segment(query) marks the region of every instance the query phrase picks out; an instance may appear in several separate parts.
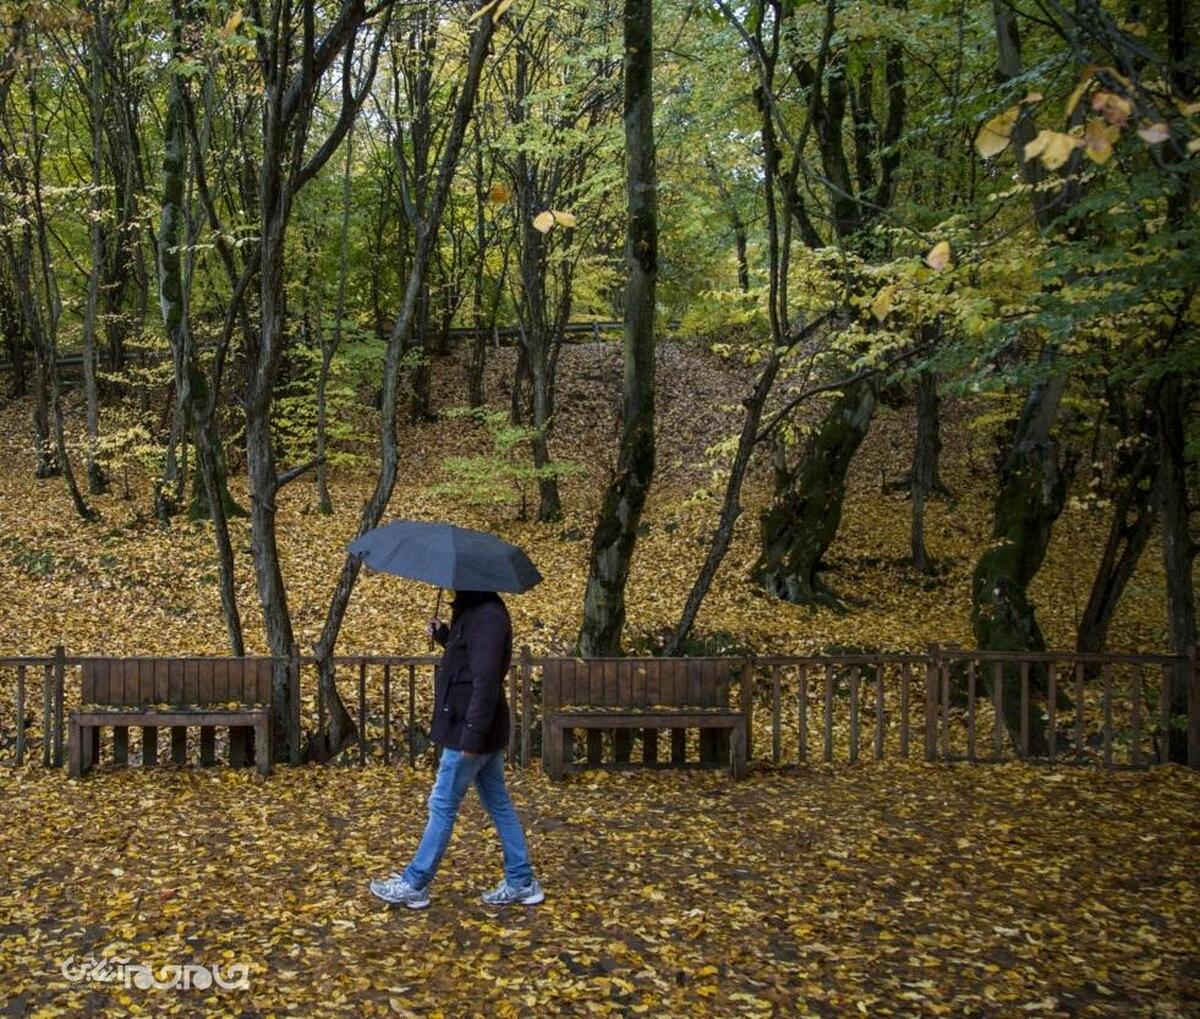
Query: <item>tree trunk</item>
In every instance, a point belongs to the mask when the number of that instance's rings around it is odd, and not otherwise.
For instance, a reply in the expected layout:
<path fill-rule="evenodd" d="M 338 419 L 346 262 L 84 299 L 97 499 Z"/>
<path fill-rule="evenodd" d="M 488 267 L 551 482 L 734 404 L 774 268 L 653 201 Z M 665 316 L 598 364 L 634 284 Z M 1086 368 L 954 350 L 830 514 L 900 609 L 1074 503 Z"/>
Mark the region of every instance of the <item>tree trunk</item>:
<path fill-rule="evenodd" d="M 23 211 L 22 215 L 25 221 L 20 230 L 20 245 L 13 244 L 11 233 L 5 237 L 5 245 L 20 306 L 24 332 L 34 352 L 32 416 L 36 454 L 35 476 L 40 479 L 56 475 L 60 471 L 51 437 L 50 421 L 49 370 L 46 345 L 43 339 L 43 323 L 34 292 L 31 237 L 27 214 Z"/>
<path fill-rule="evenodd" d="M 1123 592 L 1139 561 L 1154 526 L 1158 501 L 1156 478 L 1159 470 L 1159 448 L 1152 435 L 1154 430 L 1153 407 L 1157 385 L 1152 383 L 1140 424 L 1151 437 L 1132 450 L 1123 446 L 1118 455 L 1117 470 L 1120 489 L 1116 495 L 1108 537 L 1077 632 L 1076 650 L 1082 653 L 1102 653 L 1106 648 L 1108 629 Z"/>
<path fill-rule="evenodd" d="M 99 292 L 106 261 L 101 222 L 104 208 L 102 196 L 103 119 L 103 100 L 102 53 L 106 49 L 107 17 L 101 3 L 92 3 L 91 66 L 89 103 L 92 135 L 89 234 L 90 261 L 86 305 L 82 333 L 82 362 L 86 412 L 86 471 L 89 492 L 94 495 L 107 491 L 107 479 L 98 459 L 99 423 L 99 400 L 96 375 L 96 330 L 99 307 Z"/>
<path fill-rule="evenodd" d="M 762 550 L 752 572 L 755 581 L 781 599 L 800 604 L 823 604 L 839 608 L 841 602 L 819 577 L 823 559 L 838 530 L 846 488 L 846 473 L 869 428 L 877 403 L 876 382 L 870 377 L 848 383 L 811 436 L 796 468 L 777 479 L 775 501 L 761 516 Z"/>
<path fill-rule="evenodd" d="M 279 121 L 279 99 L 268 97 L 266 106 L 261 186 L 261 245 L 260 294 L 261 334 L 257 350 L 253 350 L 244 406 L 246 454 L 249 489 L 252 550 L 258 592 L 269 651 L 274 657 L 288 658 L 295 641 L 276 540 L 277 469 L 271 431 L 271 404 L 284 338 L 286 310 L 284 281 L 285 239 L 290 197 L 281 166 L 284 131 Z M 284 669 L 274 675 L 272 699 L 273 758 L 284 761 L 293 759 L 291 723 L 293 692 Z"/>
<path fill-rule="evenodd" d="M 619 653 L 625 617 L 625 588 L 639 524 L 655 468 L 655 322 L 657 263 L 657 188 L 653 120 L 653 73 L 652 0 L 624 0 L 624 113 L 628 207 L 626 257 L 629 273 L 625 299 L 623 423 L 616 474 L 607 489 L 592 540 L 582 628 L 577 643 L 578 653 L 588 658 Z"/>
<path fill-rule="evenodd" d="M 548 522 L 562 519 L 562 508 L 558 485 L 549 451 L 548 436 L 552 419 L 553 391 L 553 377 L 547 347 L 547 338 L 543 337 L 530 359 L 532 371 L 533 433 L 531 442 L 534 464 L 538 472 L 539 502 L 537 517 L 538 522 Z"/>
<path fill-rule="evenodd" d="M 748 293 L 750 286 L 750 278 L 747 251 L 748 238 L 746 225 L 737 211 L 733 209 L 731 214 L 735 238 L 735 244 L 738 269 L 738 284 L 742 293 Z"/>
<path fill-rule="evenodd" d="M 317 387 L 316 482 L 319 514 L 332 515 L 333 507 L 328 487 L 326 399 L 328 382 L 333 358 L 341 343 L 348 271 L 349 227 L 351 204 L 351 179 L 354 131 L 352 126 L 347 135 L 343 182 L 338 285 L 332 341 L 327 345 L 324 340 L 324 330 L 318 322 L 318 333 L 321 338 L 321 364 Z"/>
<path fill-rule="evenodd" d="M 195 356 L 188 319 L 190 274 L 184 272 L 180 248 L 184 234 L 189 112 L 186 101 L 186 83 L 180 75 L 173 75 L 168 85 L 168 98 L 164 126 L 163 177 L 158 246 L 158 286 L 161 314 L 173 355 L 176 396 L 176 421 L 180 440 L 185 442 L 188 425 L 194 430 L 197 467 L 193 487 L 192 519 L 209 518 L 213 523 L 219 571 L 219 589 L 231 655 L 244 656 L 243 630 L 237 603 L 233 553 L 226 512 L 232 501 L 228 496 L 221 446 L 214 419 L 223 349 L 218 352 L 214 367 L 214 382 L 211 387 Z M 171 8 L 173 43 L 177 54 L 181 53 L 185 19 L 185 7 L 177 1 Z M 195 151 L 193 165 L 198 166 L 203 153 Z M 240 304 L 239 295 L 234 293 L 233 304 Z"/>
<path fill-rule="evenodd" d="M 472 408 L 482 408 L 485 402 L 484 383 L 486 356 L 487 331 L 484 320 L 484 287 L 487 252 L 486 248 L 487 240 L 485 209 L 486 202 L 482 138 L 478 117 L 474 121 L 474 139 L 475 233 L 475 252 L 472 300 L 472 322 L 474 331 L 467 370 L 468 402 Z"/>
<path fill-rule="evenodd" d="M 941 447 L 939 423 L 939 401 L 936 378 L 931 371 L 921 371 L 916 381 L 917 430 L 910 484 L 913 505 L 911 542 L 913 566 L 920 572 L 929 573 L 932 567 L 924 541 L 924 512 L 927 499 L 939 485 L 938 466 Z"/>
<path fill-rule="evenodd" d="M 510 405 L 510 420 L 513 425 L 521 425 L 531 416 L 528 383 L 530 378 L 529 357 L 524 338 L 524 330 L 521 326 L 521 335 L 518 340 Z"/>
<path fill-rule="evenodd" d="M 13 399 L 20 399 L 28 395 L 29 389 L 26 359 L 25 338 L 21 315 L 17 299 L 5 276 L 0 275 L 0 332 L 4 337 L 11 369 L 11 381 L 9 397 Z"/>
<path fill-rule="evenodd" d="M 163 183 L 158 240 L 159 294 L 161 312 L 172 356 L 174 374 L 175 412 L 162 482 L 156 491 L 156 513 L 164 527 L 178 507 L 179 490 L 183 482 L 175 452 L 177 444 L 183 439 L 191 414 L 190 366 L 191 354 L 187 327 L 181 247 L 184 235 L 185 174 L 187 157 L 187 143 L 183 105 L 185 85 L 180 75 L 172 75 L 169 81 L 164 125 L 162 170 Z M 182 54 L 182 12 L 177 2 L 173 7 L 173 42 L 177 55 Z M 168 487 L 177 491 L 174 496 L 168 494 Z"/>
<path fill-rule="evenodd" d="M 679 654 L 694 625 L 698 612 L 732 540 L 734 527 L 743 510 L 739 499 L 744 479 L 759 438 L 758 430 L 766 400 L 770 393 L 782 362 L 774 346 L 749 398 L 743 401 L 745 414 L 737 448 L 727 482 L 719 521 L 709 545 L 705 561 L 690 591 L 678 624 L 666 642 L 662 653 L 664 657 L 673 657 Z"/>
<path fill-rule="evenodd" d="M 424 282 L 417 303 L 414 332 L 410 349 L 416 353 L 417 360 L 411 371 L 411 385 L 410 422 L 417 423 L 433 421 L 435 416 L 432 409 L 431 382 L 430 298 L 428 282 Z"/>
<path fill-rule="evenodd" d="M 1193 572 L 1196 545 L 1190 535 L 1185 430 L 1187 403 L 1183 380 L 1177 372 L 1171 372 L 1161 379 L 1154 404 L 1156 435 L 1160 465 L 1159 483 L 1163 554 L 1168 606 L 1168 629 L 1172 652 L 1188 655 L 1196 644 L 1197 633 Z M 1172 694 L 1172 715 L 1187 717 L 1189 667 L 1185 661 L 1174 672 Z M 1186 729 L 1176 722 L 1169 733 L 1169 753 L 1171 761 L 1187 761 Z"/>
<path fill-rule="evenodd" d="M 219 567 L 219 585 L 222 607 L 231 654 L 240 658 L 245 654 L 243 631 L 237 600 L 234 559 L 225 500 L 213 494 L 226 492 L 227 478 L 214 419 L 215 413 L 216 389 L 211 390 L 203 373 L 194 363 L 189 366 L 190 384 L 196 415 L 195 430 L 197 474 L 202 481 L 208 508 L 208 517 L 212 520 Z"/>
<path fill-rule="evenodd" d="M 395 487 L 398 465 L 396 426 L 401 361 L 416 310 L 417 302 L 457 165 L 467 124 L 473 112 L 482 69 L 492 37 L 494 24 L 490 11 L 479 20 L 469 51 L 467 70 L 443 147 L 439 163 L 437 184 L 423 220 L 414 224 L 416 241 L 401 309 L 392 328 L 385 358 L 379 427 L 380 435 L 380 470 L 372 494 L 364 505 L 357 533 L 359 537 L 378 525 Z M 328 758 L 353 741 L 356 729 L 337 691 L 333 673 L 332 656 L 348 604 L 361 568 L 361 559 L 348 555 L 340 572 L 314 653 L 318 661 L 320 687 L 329 711 L 328 731 L 316 735 L 309 749 L 309 757 Z"/>
<path fill-rule="evenodd" d="M 1011 451 L 1003 468 L 995 504 L 992 541 L 977 562 L 972 579 L 972 626 L 978 648 L 990 651 L 1045 651 L 1045 644 L 1027 588 L 1042 564 L 1054 525 L 1062 509 L 1074 467 L 1072 459 L 1061 465 L 1057 444 L 1050 434 L 1065 386 L 1065 377 L 1060 375 L 1035 385 L 1028 395 Z M 1004 698 L 1005 722 L 1011 735 L 1020 731 L 1019 676 L 1015 668 L 1005 669 Z M 1031 750 L 1036 756 L 1045 749 L 1045 728 L 1035 722 L 1031 727 Z M 1045 692 L 1045 667 L 1034 668 L 1031 682 L 1035 692 Z"/>
<path fill-rule="evenodd" d="M 42 176 L 43 130 L 37 117 L 38 105 L 34 77 L 35 71 L 30 70 L 27 83 L 30 111 L 32 211 L 36 236 L 41 282 L 45 300 L 46 322 L 42 335 L 52 429 L 58 464 L 75 510 L 84 522 L 95 522 L 100 518 L 86 501 L 77 483 L 66 447 L 64 417 L 61 398 L 58 364 L 57 330 L 61 311 L 61 302 L 49 247 L 49 228 L 43 203 Z M 26 245 L 30 242 L 27 226 L 25 237 Z"/>

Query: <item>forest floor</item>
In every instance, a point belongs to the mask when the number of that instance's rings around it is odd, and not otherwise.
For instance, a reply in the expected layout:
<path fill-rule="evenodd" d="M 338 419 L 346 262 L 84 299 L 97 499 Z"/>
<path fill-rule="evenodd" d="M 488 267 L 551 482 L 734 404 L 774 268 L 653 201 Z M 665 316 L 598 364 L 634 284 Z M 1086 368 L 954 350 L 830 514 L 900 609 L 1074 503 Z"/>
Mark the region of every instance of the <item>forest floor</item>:
<path fill-rule="evenodd" d="M 0 1015 L 178 1014 L 496 1017 L 553 1015 L 790 1016 L 1195 1016 L 1200 998 L 1200 776 L 1175 767 L 1142 772 L 885 763 L 756 773 L 740 784 L 713 773 L 585 773 L 552 786 L 539 771 L 513 774 L 511 786 L 547 896 L 542 906 L 488 909 L 477 894 L 500 878 L 500 847 L 475 796 L 470 795 L 425 912 L 389 907 L 369 896 L 367 880 L 405 865 L 423 826 L 429 775 L 374 767 L 283 769 L 264 782 L 232 769 L 102 772 L 80 783 L 40 770 L 1 770 Z M 248 990 L 142 989 L 78 978 L 88 956 L 156 968 L 187 963 L 249 966 Z"/>
<path fill-rule="evenodd" d="M 377 766 L 280 769 L 264 783 L 232 769 L 99 772 L 80 783 L 38 766 L 0 771 L 0 1015 L 163 1014 L 306 1015 L 731 1015 L 1190 1016 L 1200 998 L 1200 779 L 1174 766 L 1145 772 L 888 762 L 775 768 L 758 761 L 743 784 L 712 773 L 582 774 L 552 787 L 538 769 L 510 773 L 547 899 L 541 907 L 493 912 L 475 894 L 499 878 L 499 848 L 472 794 L 426 913 L 389 910 L 366 894 L 367 879 L 403 865 L 424 823 L 430 771 Z M 752 474 L 733 546 L 697 622 L 714 652 L 796 652 L 845 648 L 920 649 L 932 641 L 970 646 L 969 572 L 989 536 L 994 444 L 990 414 L 947 400 L 942 473 L 957 498 L 929 508 L 928 538 L 939 572 L 926 578 L 907 566 L 909 502 L 883 487 L 908 469 L 914 424 L 912 406 L 883 407 L 851 472 L 843 526 L 829 556 L 828 582 L 846 598 L 846 611 L 800 609 L 766 597 L 748 581 L 769 468 Z M 0 407 L 0 653 L 44 654 L 60 641 L 74 654 L 208 654 L 226 650 L 210 534 L 181 520 L 164 532 L 153 518 L 148 468 L 94 501 L 104 520 L 88 526 L 74 518 L 61 479 L 34 481 L 27 406 Z M 401 481 L 387 514 L 493 528 L 530 551 L 546 582 L 510 602 L 517 638 L 536 653 L 565 651 L 577 633 L 592 522 L 614 448 L 620 353 L 612 344 L 563 350 L 553 453 L 584 468 L 562 484 L 567 519 L 547 525 L 517 519 L 517 503 L 482 508 L 432 493 L 443 457 L 480 452 L 487 436 L 454 419 L 401 429 Z M 705 451 L 735 433 L 745 379 L 693 344 L 674 343 L 659 348 L 659 470 L 630 577 L 627 647 L 657 636 L 676 621 L 719 511 L 722 479 Z M 317 516 L 310 478 L 287 487 L 279 497 L 279 535 L 290 604 L 301 648 L 314 641 L 370 476 L 341 466 L 333 471 L 334 516 Z M 1066 508 L 1032 592 L 1050 646 L 1070 649 L 1108 521 L 1082 499 Z M 363 574 L 338 645 L 341 652 L 418 653 L 435 592 L 423 585 Z M 61 964 L 93 955 L 151 965 L 248 963 L 248 992 L 145 991 L 65 978 Z M 1113 650 L 1165 650 L 1160 551 L 1152 542 L 1125 596 L 1109 637 Z M 239 591 L 249 650 L 264 651 L 245 520 L 234 521 Z M 461 373 L 444 361 L 435 372 L 437 406 L 463 401 Z M 492 403 L 503 406 L 512 350 L 499 351 L 488 370 Z M 0 728 L 8 745 L 13 703 L 9 673 L 0 677 Z M 351 426 L 369 456 L 369 398 Z M 235 462 L 234 496 L 246 498 Z"/>
<path fill-rule="evenodd" d="M 910 504 L 904 494 L 881 490 L 909 469 L 915 424 L 912 406 L 882 407 L 850 471 L 843 524 L 828 556 L 827 582 L 847 601 L 845 611 L 792 606 L 768 596 L 747 577 L 757 552 L 758 514 L 769 496 L 769 463 L 759 463 L 748 481 L 732 547 L 701 610 L 695 632 L 716 650 L 786 653 L 853 648 L 921 650 L 933 641 L 970 647 L 970 573 L 990 534 L 994 470 L 994 400 L 968 407 L 947 399 L 944 412 L 942 474 L 956 498 L 927 508 L 928 546 L 938 565 L 935 576 L 921 575 L 909 565 Z M 46 653 L 61 640 L 71 653 L 179 654 L 226 650 L 212 538 L 203 526 L 180 520 L 167 532 L 152 515 L 151 470 L 131 472 L 126 500 L 121 477 L 95 503 L 103 522 L 87 527 L 75 517 L 61 479 L 34 480 L 27 406 L 9 404 L 0 414 L 0 653 Z M 429 490 L 444 478 L 443 459 L 486 451 L 489 437 L 477 427 L 455 418 L 400 428 L 401 476 L 386 516 L 437 519 L 495 530 L 528 550 L 546 580 L 528 594 L 508 599 L 518 643 L 528 643 L 534 654 L 565 651 L 577 637 L 592 527 L 607 472 L 615 457 L 621 370 L 619 346 L 567 345 L 560 359 L 557 420 L 550 444 L 554 458 L 578 463 L 584 472 L 561 482 L 566 519 L 548 524 L 517 520 L 519 501 L 483 508 Z M 719 513 L 724 474 L 705 451 L 737 434 L 745 377 L 691 341 L 660 344 L 658 359 L 658 468 L 628 581 L 627 647 L 672 629 L 701 564 Z M 318 636 L 332 588 L 373 477 L 364 468 L 333 468 L 334 516 L 317 515 L 311 476 L 284 488 L 277 498 L 280 551 L 298 643 L 306 650 Z M 1108 511 L 1076 498 L 1063 512 L 1031 593 L 1049 647 L 1070 649 L 1107 533 Z M 423 624 L 435 604 L 433 588 L 388 576 L 363 574 L 350 604 L 338 646 L 343 653 L 417 653 L 424 649 Z M 1152 539 L 1113 619 L 1108 646 L 1114 651 L 1167 650 L 1160 547 Z M 233 521 L 239 595 L 249 653 L 265 652 L 251 561 L 248 521 Z M 444 359 L 435 365 L 435 407 L 464 402 L 465 386 L 457 363 Z M 513 350 L 496 351 L 488 366 L 490 403 L 504 408 Z M 368 392 L 360 418 L 339 423 L 362 435 L 358 452 L 372 455 Z M 245 505 L 244 474 L 234 462 L 232 490 Z"/>

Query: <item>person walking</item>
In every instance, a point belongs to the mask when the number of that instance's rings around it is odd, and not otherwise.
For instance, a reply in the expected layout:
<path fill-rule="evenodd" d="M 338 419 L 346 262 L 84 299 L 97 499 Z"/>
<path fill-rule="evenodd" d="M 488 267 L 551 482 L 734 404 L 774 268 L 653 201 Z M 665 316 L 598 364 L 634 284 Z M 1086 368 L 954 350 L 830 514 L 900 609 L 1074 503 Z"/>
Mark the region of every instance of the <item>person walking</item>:
<path fill-rule="evenodd" d="M 504 879 L 480 897 L 486 905 L 501 906 L 516 903 L 531 905 L 544 901 L 544 891 L 534 875 L 524 831 L 505 784 L 503 754 L 511 724 L 503 685 L 512 657 L 512 625 L 506 605 L 495 591 L 456 590 L 449 625 L 433 617 L 427 624 L 427 634 L 445 647 L 436 678 L 431 740 L 442 747 L 439 767 L 428 801 L 429 819 L 414 857 L 403 871 L 370 881 L 370 891 L 385 902 L 417 909 L 429 906 L 429 888 L 447 848 L 464 794 L 473 783 L 498 832 L 503 850 Z"/>

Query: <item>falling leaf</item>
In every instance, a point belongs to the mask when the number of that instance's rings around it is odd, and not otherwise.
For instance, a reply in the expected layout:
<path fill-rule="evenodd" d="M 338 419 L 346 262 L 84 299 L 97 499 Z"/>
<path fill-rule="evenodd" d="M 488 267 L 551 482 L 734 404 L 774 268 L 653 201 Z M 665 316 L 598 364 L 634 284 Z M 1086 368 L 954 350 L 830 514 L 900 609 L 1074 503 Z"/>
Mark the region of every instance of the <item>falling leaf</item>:
<path fill-rule="evenodd" d="M 1120 129 L 1097 118 L 1093 118 L 1088 123 L 1084 132 L 1083 141 L 1087 156 L 1095 163 L 1102 164 L 1108 161 L 1113 151 L 1113 146 L 1119 137 Z"/>
<path fill-rule="evenodd" d="M 925 264 L 936 271 L 941 271 L 951 264 L 951 249 L 948 241 L 940 241 L 925 256 Z"/>
<path fill-rule="evenodd" d="M 975 147 L 981 157 L 989 158 L 1003 152 L 1009 145 L 1012 130 L 1020 113 L 1020 104 L 1007 109 L 984 124 L 976 137 Z"/>
<path fill-rule="evenodd" d="M 533 218 L 532 224 L 535 229 L 544 234 L 549 232 L 552 229 L 556 222 L 555 214 L 551 211 L 543 211 Z"/>
<path fill-rule="evenodd" d="M 489 189 L 487 197 L 489 202 L 494 205 L 501 205 L 505 204 L 510 200 L 512 192 L 510 187 L 506 184 L 502 182 L 493 182 Z"/>
<path fill-rule="evenodd" d="M 1148 144 L 1158 144 L 1167 140 L 1170 136 L 1170 131 L 1168 125 L 1164 122 L 1158 122 L 1145 125 L 1139 128 L 1137 134 Z"/>
<path fill-rule="evenodd" d="M 1112 92 L 1100 90 L 1093 94 L 1091 102 L 1092 110 L 1102 116 L 1108 123 L 1121 127 L 1126 125 L 1133 108 L 1129 100 Z"/>
<path fill-rule="evenodd" d="M 1096 65 L 1089 65 L 1083 72 L 1076 86 L 1068 98 L 1065 108 L 1065 117 L 1070 118 L 1081 98 L 1093 81 L 1096 69 Z"/>
<path fill-rule="evenodd" d="M 1078 137 L 1059 132 L 1044 129 L 1030 142 L 1025 146 L 1024 157 L 1026 161 L 1039 157 L 1044 165 L 1051 170 L 1060 168 L 1068 159 L 1072 151 L 1083 143 Z"/>
<path fill-rule="evenodd" d="M 575 216 L 569 212 L 557 210 L 552 210 L 552 215 L 555 223 L 564 227 L 572 227 L 576 226 L 577 221 Z"/>

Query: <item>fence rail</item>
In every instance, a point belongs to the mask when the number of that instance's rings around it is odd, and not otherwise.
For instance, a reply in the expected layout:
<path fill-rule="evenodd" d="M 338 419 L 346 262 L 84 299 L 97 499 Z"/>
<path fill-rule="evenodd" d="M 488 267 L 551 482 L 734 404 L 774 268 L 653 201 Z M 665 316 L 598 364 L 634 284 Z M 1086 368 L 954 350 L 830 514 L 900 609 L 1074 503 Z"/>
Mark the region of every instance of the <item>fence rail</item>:
<path fill-rule="evenodd" d="M 623 321 L 587 321 L 566 323 L 562 329 L 564 338 L 574 338 L 573 342 L 580 342 L 577 337 L 585 337 L 584 341 L 599 342 L 601 332 L 623 331 L 624 325 Z M 508 345 L 519 340 L 523 333 L 523 327 L 519 325 L 506 326 L 494 326 L 486 331 L 494 346 Z M 143 363 L 147 361 L 167 361 L 172 357 L 170 349 L 160 349 L 127 356 L 126 361 L 130 363 Z M 82 369 L 83 353 L 72 352 L 60 354 L 55 361 L 60 369 Z M 446 333 L 451 340 L 473 339 L 478 333 L 474 327 L 451 327 Z M 10 373 L 15 369 L 12 361 L 0 361 L 0 374 Z M 670 321 L 665 324 L 667 331 L 680 328 L 680 321 Z M 26 365 L 31 369 L 34 359 L 30 356 Z M 102 352 L 98 349 L 96 353 L 98 366 Z"/>
<path fill-rule="evenodd" d="M 1200 769 L 1200 672 L 1197 655 L 1036 653 L 1004 653 L 933 647 L 919 653 L 744 657 L 728 660 L 736 672 L 731 701 L 747 713 L 747 758 L 778 766 L 823 762 L 922 758 L 928 761 L 996 762 L 1015 759 L 1139 768 L 1181 759 Z M 361 736 L 342 760 L 416 766 L 437 760 L 423 723 L 430 715 L 436 656 L 346 655 L 332 659 L 337 689 Z M 58 648 L 48 656 L 0 656 L 0 762 L 21 766 L 39 759 L 47 768 L 62 765 L 66 755 L 65 714 L 80 703 L 82 658 Z M 550 658 L 533 656 L 525 649 L 513 661 L 506 682 L 512 720 L 507 756 L 513 765 L 526 767 L 541 753 L 541 671 Z M 316 658 L 297 654 L 286 658 L 264 658 L 287 672 L 297 708 L 289 722 L 297 734 L 323 733 L 329 709 L 320 693 Z M 638 761 L 640 751 L 621 742 L 624 759 Z M 137 658 L 151 674 L 164 658 Z M 633 659 L 635 672 L 643 662 L 663 663 L 661 659 Z M 146 750 L 130 748 L 131 760 L 139 759 Z"/>

